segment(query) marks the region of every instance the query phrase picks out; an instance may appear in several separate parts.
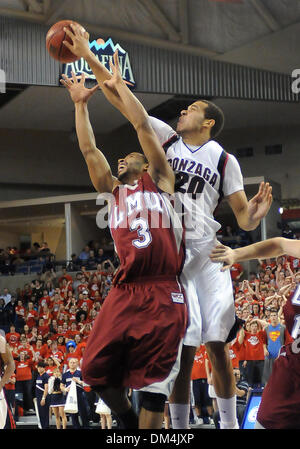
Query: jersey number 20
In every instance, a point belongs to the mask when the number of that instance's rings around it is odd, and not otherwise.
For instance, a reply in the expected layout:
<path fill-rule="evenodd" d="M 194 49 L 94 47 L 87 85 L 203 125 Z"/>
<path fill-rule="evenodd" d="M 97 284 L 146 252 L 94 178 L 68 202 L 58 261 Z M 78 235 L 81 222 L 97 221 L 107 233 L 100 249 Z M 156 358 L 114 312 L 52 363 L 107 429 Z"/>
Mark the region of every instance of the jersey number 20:
<path fill-rule="evenodd" d="M 200 193 L 202 193 L 205 183 L 205 181 L 202 177 L 198 176 L 193 176 L 190 181 L 188 186 L 186 188 L 185 184 L 187 184 L 189 180 L 189 176 L 187 173 L 183 172 L 178 172 L 177 174 L 176 172 L 175 190 L 182 193 L 187 193 L 192 194 L 192 199 L 196 199 L 196 195 Z"/>

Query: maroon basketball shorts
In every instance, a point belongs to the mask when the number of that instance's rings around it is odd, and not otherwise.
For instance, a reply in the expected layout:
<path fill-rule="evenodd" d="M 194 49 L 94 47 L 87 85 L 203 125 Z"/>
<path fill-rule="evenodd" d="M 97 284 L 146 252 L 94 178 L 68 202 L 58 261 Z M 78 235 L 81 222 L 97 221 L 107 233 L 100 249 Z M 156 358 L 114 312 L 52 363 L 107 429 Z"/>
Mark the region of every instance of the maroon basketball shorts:
<path fill-rule="evenodd" d="M 263 393 L 261 402 L 257 416 L 257 420 L 265 429 L 300 429 L 300 338 L 292 343 L 281 348 L 279 357 L 274 361 L 272 372 Z"/>
<path fill-rule="evenodd" d="M 136 390 L 167 379 L 178 360 L 178 353 L 181 347 L 181 342 L 185 333 L 187 322 L 187 310 L 182 289 L 175 278 L 154 277 L 150 279 L 145 278 L 133 283 L 125 283 L 112 288 L 103 305 L 96 319 L 89 337 L 83 357 L 82 372 L 84 381 L 91 386 L 129 387 Z"/>

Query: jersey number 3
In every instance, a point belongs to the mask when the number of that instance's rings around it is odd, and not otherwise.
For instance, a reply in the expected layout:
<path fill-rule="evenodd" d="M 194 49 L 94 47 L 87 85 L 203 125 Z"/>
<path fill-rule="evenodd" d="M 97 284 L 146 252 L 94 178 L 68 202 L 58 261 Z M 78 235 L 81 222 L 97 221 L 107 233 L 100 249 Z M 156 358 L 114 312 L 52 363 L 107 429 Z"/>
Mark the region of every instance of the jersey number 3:
<path fill-rule="evenodd" d="M 130 231 L 138 230 L 137 231 L 137 233 L 140 238 L 141 239 L 136 239 L 132 241 L 132 243 L 136 248 L 140 249 L 148 247 L 152 240 L 152 237 L 147 223 L 145 219 L 141 218 L 136 218 L 138 219 L 133 220 L 130 225 Z"/>

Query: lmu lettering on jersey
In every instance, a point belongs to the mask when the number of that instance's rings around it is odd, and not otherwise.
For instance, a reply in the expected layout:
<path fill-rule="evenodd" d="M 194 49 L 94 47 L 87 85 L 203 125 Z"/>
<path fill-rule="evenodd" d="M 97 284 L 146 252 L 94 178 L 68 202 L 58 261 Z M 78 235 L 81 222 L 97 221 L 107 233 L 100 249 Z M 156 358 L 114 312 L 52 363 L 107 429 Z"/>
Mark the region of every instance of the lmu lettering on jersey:
<path fill-rule="evenodd" d="M 111 226 L 115 229 L 121 227 L 126 228 L 128 225 L 128 219 L 129 217 L 131 222 L 138 214 L 140 218 L 144 219 L 148 222 L 148 211 L 157 212 L 151 215 L 151 223 L 147 223 L 151 227 L 158 228 L 160 224 L 157 213 L 162 213 L 164 218 L 167 212 L 163 198 L 159 193 L 147 191 L 144 192 L 138 191 L 128 195 L 128 189 L 123 189 L 120 194 L 121 198 L 120 199 L 121 206 L 115 204 L 112 208 L 111 213 L 111 219 L 112 217 Z M 171 223 L 168 219 L 169 227 Z"/>
<path fill-rule="evenodd" d="M 203 205 L 203 197 L 196 195 L 198 202 L 194 203 L 194 194 L 186 193 L 184 199 L 184 204 L 179 196 L 180 192 L 176 192 L 172 195 L 165 192 L 158 193 L 150 191 L 129 193 L 132 188 L 127 188 L 121 190 L 120 195 L 120 201 L 117 205 L 114 195 L 109 193 L 99 194 L 97 198 L 97 205 L 104 206 L 98 211 L 96 219 L 97 226 L 101 229 L 105 229 L 108 226 L 115 229 L 119 227 L 126 228 L 131 221 L 138 215 L 146 221 L 148 226 L 152 228 L 168 228 L 172 227 L 181 229 L 183 225 L 187 229 L 192 228 L 194 229 L 203 225 L 203 218 L 200 212 Z M 177 216 L 176 220 L 171 219 L 175 211 Z M 186 207 L 188 207 L 189 214 L 186 213 Z M 170 215 L 170 207 L 174 211 Z"/>

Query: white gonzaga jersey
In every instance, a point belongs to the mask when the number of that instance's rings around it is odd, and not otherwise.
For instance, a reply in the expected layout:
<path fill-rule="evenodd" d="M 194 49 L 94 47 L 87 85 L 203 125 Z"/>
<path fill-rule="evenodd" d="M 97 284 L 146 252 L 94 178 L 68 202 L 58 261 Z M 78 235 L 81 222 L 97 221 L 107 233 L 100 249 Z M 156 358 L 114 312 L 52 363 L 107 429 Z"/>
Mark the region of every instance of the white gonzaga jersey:
<path fill-rule="evenodd" d="M 176 212 L 184 214 L 184 222 L 186 229 L 186 239 L 200 240 L 214 237 L 221 226 L 214 218 L 214 212 L 222 198 L 244 189 L 242 175 L 239 164 L 234 156 L 226 153 L 218 143 L 212 140 L 199 147 L 185 144 L 180 136 L 167 124 L 150 116 L 151 124 L 165 151 L 168 161 L 176 174 L 176 198 L 181 205 L 181 210 L 175 204 Z"/>

